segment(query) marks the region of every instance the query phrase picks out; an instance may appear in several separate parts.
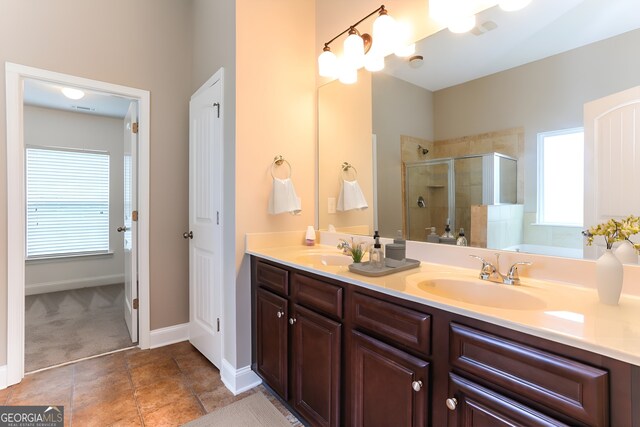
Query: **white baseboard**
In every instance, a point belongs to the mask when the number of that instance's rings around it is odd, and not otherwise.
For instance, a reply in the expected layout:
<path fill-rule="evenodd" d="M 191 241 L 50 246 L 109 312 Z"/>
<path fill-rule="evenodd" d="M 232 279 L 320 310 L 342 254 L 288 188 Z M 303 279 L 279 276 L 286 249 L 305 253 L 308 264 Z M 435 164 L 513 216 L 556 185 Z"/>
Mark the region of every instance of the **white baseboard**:
<path fill-rule="evenodd" d="M 252 371 L 250 366 L 246 366 L 236 370 L 230 363 L 223 359 L 222 362 L 221 378 L 226 387 L 235 395 L 237 395 L 245 391 L 260 385 L 262 381 L 253 370 Z"/>
<path fill-rule="evenodd" d="M 150 331 L 150 344 L 149 348 L 156 348 L 187 340 L 189 339 L 189 323 L 180 324 Z"/>
<path fill-rule="evenodd" d="M 0 390 L 8 387 L 7 374 L 7 365 L 4 365 L 0 366 Z"/>
<path fill-rule="evenodd" d="M 25 286 L 25 295 L 31 295 L 68 290 L 80 289 L 82 288 L 100 286 L 113 284 L 124 283 L 124 274 L 117 274 L 113 275 L 108 275 L 67 280 L 27 284 Z"/>

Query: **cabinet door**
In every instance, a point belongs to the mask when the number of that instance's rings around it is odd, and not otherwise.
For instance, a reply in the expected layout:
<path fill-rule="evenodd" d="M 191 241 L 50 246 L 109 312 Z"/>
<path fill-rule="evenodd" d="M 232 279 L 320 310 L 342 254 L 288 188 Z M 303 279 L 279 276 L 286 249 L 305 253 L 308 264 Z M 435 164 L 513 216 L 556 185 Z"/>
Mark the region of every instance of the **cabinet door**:
<path fill-rule="evenodd" d="M 446 403 L 450 411 L 448 419 L 449 427 L 508 426 L 525 426 L 529 427 L 540 426 L 567 426 L 560 422 L 499 394 L 454 374 L 449 374 L 449 398 Z"/>
<path fill-rule="evenodd" d="M 341 345 L 341 325 L 336 322 L 295 304 L 294 311 L 290 321 L 293 325 L 293 339 L 292 364 L 294 407 L 312 426 L 338 426 L 340 421 L 339 404 L 340 393 Z"/>
<path fill-rule="evenodd" d="M 351 339 L 351 359 L 349 376 L 350 384 L 350 418 L 352 426 L 381 427 L 426 426 L 428 422 L 429 380 L 429 363 L 358 332 L 352 330 Z"/>
<path fill-rule="evenodd" d="M 267 384 L 284 399 L 288 400 L 288 363 L 287 316 L 288 312 L 287 300 L 262 289 L 258 289 L 256 295 L 256 318 L 257 370 Z"/>

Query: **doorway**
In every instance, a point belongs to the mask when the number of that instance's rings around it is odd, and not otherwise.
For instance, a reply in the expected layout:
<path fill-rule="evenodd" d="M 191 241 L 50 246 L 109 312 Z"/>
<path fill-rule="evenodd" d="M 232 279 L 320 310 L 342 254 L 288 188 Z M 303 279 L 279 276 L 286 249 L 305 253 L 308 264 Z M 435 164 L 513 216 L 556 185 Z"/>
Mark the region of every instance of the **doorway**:
<path fill-rule="evenodd" d="M 47 84 L 75 88 L 91 93 L 99 93 L 116 98 L 124 99 L 135 105 L 139 118 L 136 125 L 138 178 L 132 178 L 138 189 L 128 195 L 137 194 L 137 221 L 131 217 L 136 213 L 130 212 L 129 220 L 120 211 L 122 225 L 117 228 L 119 233 L 125 235 L 119 240 L 125 252 L 129 241 L 130 261 L 128 267 L 134 269 L 134 275 L 122 274 L 123 282 L 129 281 L 129 289 L 138 289 L 137 308 L 132 301 L 127 301 L 137 313 L 134 321 L 128 323 L 129 331 L 134 335 L 130 337 L 135 342 L 135 335 L 139 330 L 138 347 L 149 348 L 149 262 L 148 258 L 149 168 L 149 92 L 145 91 L 14 64 L 6 63 L 7 92 L 7 172 L 10 185 L 7 190 L 8 204 L 8 245 L 10 249 L 7 254 L 8 274 L 8 288 L 7 385 L 19 383 L 25 373 L 25 283 L 26 277 L 25 258 L 29 257 L 27 241 L 28 222 L 25 213 L 29 214 L 27 203 L 27 188 L 25 166 L 29 156 L 25 139 L 25 82 L 35 81 Z M 97 255 L 103 248 L 97 243 L 87 251 L 96 256 L 110 256 L 109 249 Z M 122 165 L 124 181 L 127 157 L 123 154 L 117 161 Z M 99 157 L 99 150 L 83 150 Z M 103 292 L 103 297 L 110 298 L 109 292 Z M 126 131 L 127 122 L 123 119 L 122 124 Z M 65 151 L 49 149 L 47 155 L 52 155 L 51 151 Z M 137 239 L 132 238 L 131 232 L 137 234 Z M 112 231 L 108 225 L 107 235 Z M 67 148 L 67 152 L 78 153 Z"/>

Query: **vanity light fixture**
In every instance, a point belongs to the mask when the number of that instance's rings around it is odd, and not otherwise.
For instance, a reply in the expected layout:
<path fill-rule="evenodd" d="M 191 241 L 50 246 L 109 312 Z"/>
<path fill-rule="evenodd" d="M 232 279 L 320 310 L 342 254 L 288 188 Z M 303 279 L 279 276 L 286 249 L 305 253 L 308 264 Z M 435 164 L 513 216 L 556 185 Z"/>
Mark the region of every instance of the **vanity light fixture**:
<path fill-rule="evenodd" d="M 411 33 L 410 27 L 405 24 L 397 23 L 387 12 L 384 5 L 381 6 L 325 43 L 323 51 L 318 58 L 319 75 L 323 77 L 338 78 L 342 83 L 351 84 L 357 82 L 357 70 L 363 67 L 372 72 L 382 70 L 384 66 L 384 57 L 391 53 L 402 57 L 412 55 L 415 51 L 415 44 L 409 44 Z M 330 44 L 344 34 L 348 34 L 343 46 L 343 55 L 340 59 L 331 51 Z M 379 14 L 373 24 L 372 35 L 358 31 L 357 26 L 375 14 Z"/>
<path fill-rule="evenodd" d="M 501 0 L 499 3 L 499 7 L 504 10 L 507 11 L 516 11 L 522 9 L 528 5 L 531 1 L 532 0 Z"/>
<path fill-rule="evenodd" d="M 64 94 L 63 95 L 70 99 L 74 100 L 78 100 L 84 97 L 85 94 L 84 91 L 74 88 L 67 87 L 63 87 L 60 91 Z"/>

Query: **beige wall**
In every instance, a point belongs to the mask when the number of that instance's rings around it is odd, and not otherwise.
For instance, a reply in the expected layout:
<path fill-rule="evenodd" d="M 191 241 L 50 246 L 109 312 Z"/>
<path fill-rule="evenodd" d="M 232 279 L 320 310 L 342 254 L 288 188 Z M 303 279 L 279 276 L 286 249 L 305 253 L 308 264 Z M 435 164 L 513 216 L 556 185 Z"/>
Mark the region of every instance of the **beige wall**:
<path fill-rule="evenodd" d="M 49 109 L 32 106 L 24 106 L 24 142 L 29 146 L 72 148 L 105 151 L 110 154 L 109 175 L 110 200 L 109 211 L 109 235 L 111 255 L 27 261 L 25 270 L 27 294 L 47 292 L 47 284 L 59 284 L 62 288 L 56 286 L 55 291 L 64 289 L 65 284 L 80 283 L 92 285 L 103 284 L 122 283 L 124 279 L 124 261 L 123 236 L 115 229 L 123 223 L 124 184 L 123 179 L 123 131 L 124 123 L 123 119 Z"/>
<path fill-rule="evenodd" d="M 345 85 L 337 81 L 324 85 L 318 89 L 318 207 L 319 227 L 326 230 L 331 223 L 339 230 L 351 226 L 366 226 L 367 232 L 372 234 L 373 224 L 373 169 L 372 164 L 373 156 L 371 136 L 372 120 L 370 108 L 372 91 L 371 74 L 360 70 L 357 84 Z M 328 197 L 334 198 L 337 204 L 340 189 L 343 179 L 352 180 L 357 179 L 369 207 L 364 210 L 337 211 L 331 214 L 328 213 Z M 349 162 L 357 171 L 357 175 L 351 170 L 343 173 L 341 166 L 343 162 Z"/>
<path fill-rule="evenodd" d="M 188 247 L 181 235 L 187 228 L 188 148 L 188 99 L 191 93 L 191 2 L 168 0 L 114 0 L 107 2 L 96 0 L 75 1 L 71 0 L 42 1 L 36 0 L 0 0 L 0 63 L 7 61 L 103 81 L 149 90 L 151 94 L 150 260 L 151 328 L 155 329 L 188 322 Z M 0 243 L 6 247 L 6 120 L 0 120 Z M 0 256 L 0 366 L 6 362 L 6 258 Z M 0 84 L 0 117 L 5 117 L 5 84 Z M 0 70 L 0 82 L 5 80 L 4 65 Z"/>
<path fill-rule="evenodd" d="M 236 366 L 247 366 L 251 361 L 250 322 L 250 286 L 249 257 L 244 255 L 244 235 L 249 232 L 284 231 L 302 230 L 315 223 L 316 198 L 315 191 L 316 139 L 316 118 L 315 27 L 314 0 L 276 0 L 260 2 L 248 0 L 236 0 L 236 58 L 237 62 L 236 111 L 236 266 L 238 275 L 235 285 L 237 314 L 236 319 L 237 353 Z M 298 195 L 302 200 L 302 214 L 298 216 L 283 214 L 275 216 L 267 214 L 267 201 L 271 186 L 270 166 L 275 155 L 283 155 L 293 168 L 292 178 Z"/>
<path fill-rule="evenodd" d="M 402 229 L 403 220 L 402 215 L 402 190 L 401 135 L 432 141 L 434 136 L 432 92 L 391 76 L 378 73 L 372 76 L 372 129 L 377 138 L 377 172 L 378 194 L 378 226 L 381 235 L 386 237 L 395 236 L 397 230 Z"/>

